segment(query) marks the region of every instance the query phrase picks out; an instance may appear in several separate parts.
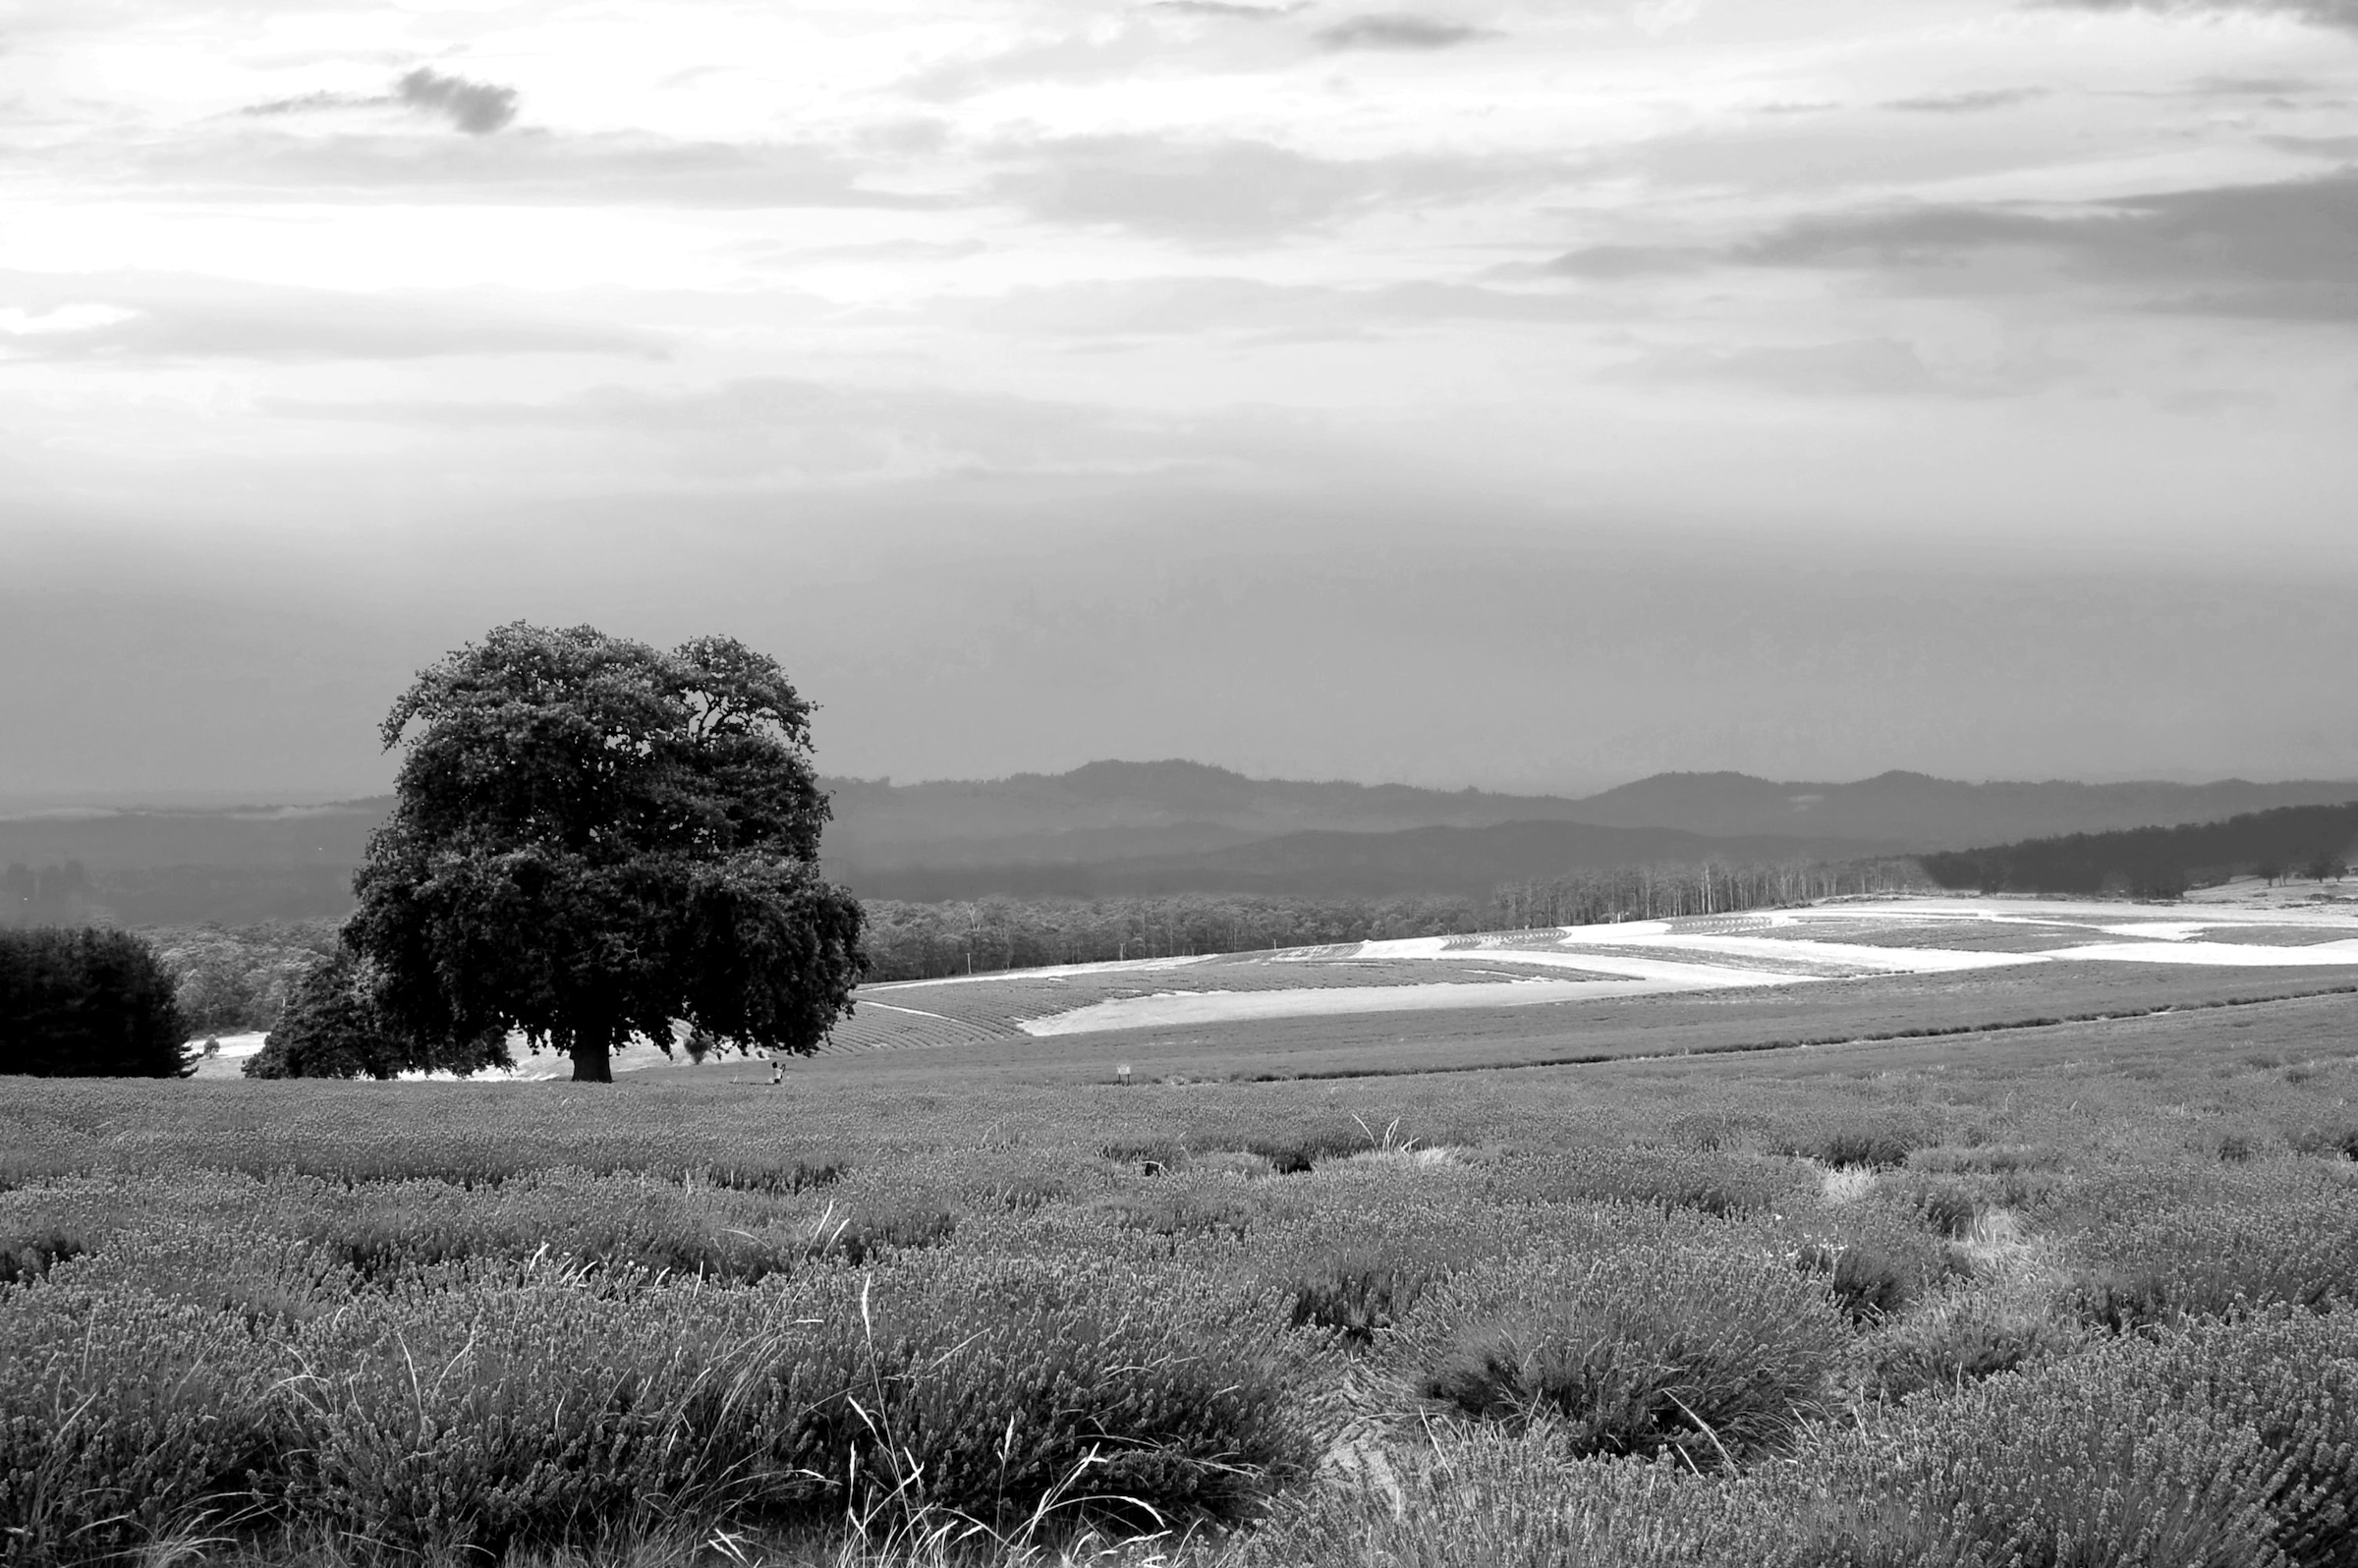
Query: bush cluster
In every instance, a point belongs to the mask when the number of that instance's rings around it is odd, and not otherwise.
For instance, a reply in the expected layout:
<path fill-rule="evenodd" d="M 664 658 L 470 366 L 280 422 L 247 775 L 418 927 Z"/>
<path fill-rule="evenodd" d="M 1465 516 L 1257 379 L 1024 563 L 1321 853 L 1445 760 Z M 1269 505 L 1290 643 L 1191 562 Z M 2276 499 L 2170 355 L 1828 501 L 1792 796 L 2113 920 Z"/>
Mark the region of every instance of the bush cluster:
<path fill-rule="evenodd" d="M 94 927 L 0 929 L 0 1073 L 46 1077 L 184 1077 L 194 1069 L 182 1054 L 185 1033 L 172 981 L 148 944 L 131 933 Z"/>

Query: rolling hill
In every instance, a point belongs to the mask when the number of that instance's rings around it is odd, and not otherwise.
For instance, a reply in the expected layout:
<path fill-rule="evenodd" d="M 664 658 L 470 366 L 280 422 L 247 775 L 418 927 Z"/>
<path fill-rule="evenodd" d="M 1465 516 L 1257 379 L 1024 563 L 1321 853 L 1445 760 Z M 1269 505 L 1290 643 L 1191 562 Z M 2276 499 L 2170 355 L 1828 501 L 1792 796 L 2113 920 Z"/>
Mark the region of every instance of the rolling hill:
<path fill-rule="evenodd" d="M 2204 822 L 2261 810 L 2358 801 L 2358 782 L 2167 784 L 1965 783 L 1898 771 L 1852 783 L 1782 783 L 1736 773 L 1665 773 L 1586 798 L 1256 778 L 1196 762 L 1095 762 L 1065 773 L 918 784 L 830 778 L 837 815 L 825 838 L 829 868 L 867 895 L 927 899 L 994 894 L 1078 896 L 1191 891 L 1323 893 L 1483 892 L 1501 882 L 1647 861 L 1836 859 L 1969 847 L 2068 834 Z M 389 801 L 376 797 L 325 806 L 56 812 L 0 819 L 0 868 L 24 867 L 0 918 L 79 919 L 98 913 L 135 924 L 338 916 L 349 906 L 348 877 Z M 84 880 L 69 888 L 63 868 L 81 866 Z"/>

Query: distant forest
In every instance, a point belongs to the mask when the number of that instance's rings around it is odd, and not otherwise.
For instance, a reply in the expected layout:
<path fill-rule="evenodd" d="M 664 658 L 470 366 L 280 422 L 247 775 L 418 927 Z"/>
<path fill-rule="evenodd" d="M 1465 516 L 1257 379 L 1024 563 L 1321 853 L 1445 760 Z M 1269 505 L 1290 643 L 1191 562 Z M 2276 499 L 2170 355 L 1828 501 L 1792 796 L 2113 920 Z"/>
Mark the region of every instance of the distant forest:
<path fill-rule="evenodd" d="M 1988 848 L 1921 856 L 1923 870 L 1943 888 L 1997 892 L 2122 893 L 2143 897 L 2173 898 L 2194 886 L 2214 885 L 2239 874 L 2258 874 L 2273 881 L 2295 875 L 2324 881 L 2343 877 L 2358 850 L 2358 804 L 2290 807 L 2243 814 L 2217 822 L 2041 838 Z"/>
<path fill-rule="evenodd" d="M 1928 890 L 1932 885 L 1912 861 L 1878 861 L 1836 866 L 1736 866 L 1713 864 L 1571 873 L 1552 880 L 1504 886 L 1488 899 L 1442 896 L 1344 899 L 1205 894 L 1077 900 L 994 898 L 946 903 L 867 900 L 871 983 L 1057 964 L 1234 952 L 1550 925 L 1710 915 L 1798 903 L 1837 895 Z"/>

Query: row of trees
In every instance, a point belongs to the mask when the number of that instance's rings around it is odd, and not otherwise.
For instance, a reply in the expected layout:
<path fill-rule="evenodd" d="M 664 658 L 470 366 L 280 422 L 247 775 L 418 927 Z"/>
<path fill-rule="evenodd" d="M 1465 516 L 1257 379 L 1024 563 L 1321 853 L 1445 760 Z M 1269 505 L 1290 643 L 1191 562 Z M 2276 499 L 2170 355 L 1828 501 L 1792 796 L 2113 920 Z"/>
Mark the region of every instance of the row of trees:
<path fill-rule="evenodd" d="M 1929 890 L 1932 884 L 1911 860 L 1881 860 L 1836 865 L 1739 865 L 1716 863 L 1576 871 L 1554 878 L 1504 886 L 1488 900 L 1449 896 L 1337 900 L 1205 894 L 1077 900 L 995 898 L 943 903 L 869 901 L 867 945 L 873 980 L 913 980 L 1056 964 L 1230 952 L 1541 926 L 1705 915 L 1798 904 L 1832 896 Z"/>
<path fill-rule="evenodd" d="M 1463 933 L 1485 928 L 1487 904 L 1460 897 L 1404 897 L 1384 899 L 1305 899 L 1251 895 L 1187 894 L 1085 900 L 992 898 L 941 903 L 869 900 L 866 944 L 871 980 L 912 980 L 1057 964 L 1254 950 L 1393 937 Z"/>
<path fill-rule="evenodd" d="M 1497 926 L 1511 928 L 1712 916 L 1762 908 L 1790 907 L 1838 896 L 1869 896 L 1932 890 L 1934 885 L 1916 861 L 1905 859 L 1879 859 L 1845 863 L 1754 865 L 1715 863 L 1575 871 L 1557 878 L 1503 887 L 1494 900 Z"/>
<path fill-rule="evenodd" d="M 2177 897 L 2190 887 L 2222 882 L 2237 874 L 2260 874 L 2274 881 L 2295 873 L 2321 880 L 2339 879 L 2358 856 L 2358 802 L 2343 805 L 2291 807 L 2238 815 L 2215 822 L 2053 837 L 1922 857 L 1923 869 L 1942 887 L 2005 891 L 2095 894 L 2108 892 L 2162 898 Z"/>

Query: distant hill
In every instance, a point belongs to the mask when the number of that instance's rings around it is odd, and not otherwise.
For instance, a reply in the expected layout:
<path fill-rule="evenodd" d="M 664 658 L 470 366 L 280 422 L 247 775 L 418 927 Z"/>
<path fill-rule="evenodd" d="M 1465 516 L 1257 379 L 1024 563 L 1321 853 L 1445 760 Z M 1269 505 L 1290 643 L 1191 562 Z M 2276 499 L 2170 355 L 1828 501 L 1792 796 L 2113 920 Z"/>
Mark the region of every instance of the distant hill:
<path fill-rule="evenodd" d="M 1584 799 L 1263 778 L 1189 761 L 1097 761 L 1062 774 L 911 784 L 829 778 L 837 814 L 824 839 L 830 870 L 870 896 L 1221 891 L 1471 891 L 1578 868 L 1652 860 L 1832 858 L 1955 849 L 2086 832 L 2207 821 L 2269 809 L 2358 801 L 2358 782 L 2167 784 L 1963 783 L 1897 771 L 1851 783 L 1780 783 L 1736 773 L 1665 773 Z M 33 885 L 0 903 L 0 919 L 110 917 L 133 924 L 334 917 L 349 909 L 349 873 L 390 801 L 378 798 L 313 807 L 68 812 L 0 818 L 0 867 L 24 866 Z M 61 868 L 80 863 L 84 881 L 67 888 Z M 57 869 L 44 893 L 36 872 Z"/>
<path fill-rule="evenodd" d="M 391 805 L 390 797 L 321 806 L 52 812 L 0 819 L 0 921 L 73 922 L 101 917 L 140 925 L 213 922 L 225 924 L 338 917 L 351 908 L 350 881 L 369 835 Z"/>
<path fill-rule="evenodd" d="M 2062 836 L 1921 857 L 1926 872 L 1944 886 L 1998 891 L 2069 893 L 2122 892 L 2171 897 L 2191 885 L 2219 882 L 2237 874 L 2339 877 L 2358 857 L 2358 804 L 2283 808 L 2204 823 Z"/>
<path fill-rule="evenodd" d="M 1659 774 L 1575 803 L 1574 819 L 1626 827 L 1663 826 L 1712 835 L 1783 834 L 1905 843 L 1929 851 L 2038 837 L 2201 822 L 2280 807 L 2341 804 L 2358 799 L 2358 780 L 2258 784 L 2233 779 L 2200 785 L 2143 782 L 2093 785 L 2066 781 L 1964 783 L 1902 770 L 1851 783 L 1780 783 L 1729 772 Z"/>

